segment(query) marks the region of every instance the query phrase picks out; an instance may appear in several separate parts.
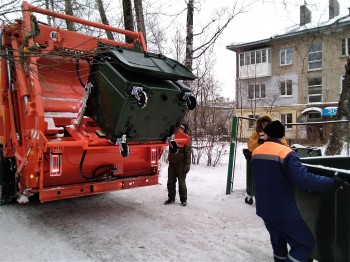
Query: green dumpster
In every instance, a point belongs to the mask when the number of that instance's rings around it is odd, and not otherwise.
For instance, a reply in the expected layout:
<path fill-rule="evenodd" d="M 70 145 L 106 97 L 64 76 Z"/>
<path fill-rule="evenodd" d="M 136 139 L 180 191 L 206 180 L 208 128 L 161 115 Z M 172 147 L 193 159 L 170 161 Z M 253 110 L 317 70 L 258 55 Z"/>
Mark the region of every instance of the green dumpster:
<path fill-rule="evenodd" d="M 251 158 L 252 152 L 251 152 L 247 149 L 243 149 L 243 153 L 245 157 L 246 161 L 246 191 L 248 195 L 245 199 L 245 203 L 250 204 L 250 205 L 253 204 L 254 190 L 254 180 L 252 168 Z"/>
<path fill-rule="evenodd" d="M 142 52 L 138 50 L 115 47 L 101 44 L 98 49 L 91 65 L 89 80 L 91 89 L 88 97 L 85 115 L 91 117 L 113 143 L 124 138 L 132 142 L 166 141 L 176 133 L 187 111 L 194 109 L 196 102 L 190 90 L 180 80 L 192 80 L 196 78 L 189 70 L 179 63 L 164 56 Z"/>
<path fill-rule="evenodd" d="M 321 150 L 317 148 L 309 147 L 305 147 L 298 145 L 292 145 L 291 148 L 293 150 L 298 154 L 300 158 L 307 157 L 321 156 L 322 154 Z"/>
<path fill-rule="evenodd" d="M 318 261 L 350 261 L 350 209 L 349 205 L 350 197 L 350 187 L 338 188 L 335 192 L 325 193 L 305 192 L 296 188 L 296 199 L 302 215 L 315 237 L 316 242 L 316 246 L 311 256 Z M 303 164 L 311 172 L 319 175 L 332 177 L 337 171 L 337 175 L 350 181 L 350 156 L 324 156 L 318 157 L 301 158 Z"/>

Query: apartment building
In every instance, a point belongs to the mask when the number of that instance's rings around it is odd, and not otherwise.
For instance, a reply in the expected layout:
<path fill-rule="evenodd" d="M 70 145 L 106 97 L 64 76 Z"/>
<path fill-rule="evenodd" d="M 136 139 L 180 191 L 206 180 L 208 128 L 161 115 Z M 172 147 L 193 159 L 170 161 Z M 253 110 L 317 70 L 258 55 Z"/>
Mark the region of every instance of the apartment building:
<path fill-rule="evenodd" d="M 345 72 L 344 66 L 350 53 L 350 15 L 339 16 L 339 5 L 337 0 L 329 0 L 329 20 L 322 22 L 311 22 L 311 11 L 304 5 L 300 6 L 300 24 L 288 28 L 284 34 L 276 35 L 269 38 L 252 42 L 228 45 L 227 49 L 236 52 L 236 108 L 237 116 L 255 118 L 259 115 L 266 112 L 270 113 L 285 124 L 308 121 L 309 122 L 331 119 L 335 114 L 341 91 Z M 307 136 L 302 137 L 296 126 L 288 126 L 290 138 L 301 138 L 308 139 Z M 243 137 L 247 138 L 251 132 L 254 124 L 251 120 L 243 130 Z"/>

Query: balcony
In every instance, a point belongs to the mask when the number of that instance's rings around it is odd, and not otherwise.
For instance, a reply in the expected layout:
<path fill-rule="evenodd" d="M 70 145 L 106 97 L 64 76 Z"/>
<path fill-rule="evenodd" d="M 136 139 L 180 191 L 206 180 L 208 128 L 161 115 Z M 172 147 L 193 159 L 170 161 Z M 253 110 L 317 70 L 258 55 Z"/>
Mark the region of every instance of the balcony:
<path fill-rule="evenodd" d="M 271 76 L 271 63 L 265 62 L 266 63 L 261 63 L 248 65 L 240 66 L 239 69 L 239 79 L 249 79 L 253 78 L 266 77 Z"/>

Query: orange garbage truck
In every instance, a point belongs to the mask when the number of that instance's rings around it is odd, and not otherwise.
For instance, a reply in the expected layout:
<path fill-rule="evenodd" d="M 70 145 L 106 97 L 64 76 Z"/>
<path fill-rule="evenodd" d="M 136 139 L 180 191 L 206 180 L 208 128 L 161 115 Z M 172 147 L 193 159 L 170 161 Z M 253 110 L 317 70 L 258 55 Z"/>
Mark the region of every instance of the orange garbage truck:
<path fill-rule="evenodd" d="M 129 31 L 63 14 L 34 6 L 24 1 L 22 5 L 22 18 L 0 26 L 0 204 L 5 204 L 16 200 L 20 203 L 26 203 L 35 195 L 43 202 L 158 184 L 158 162 L 165 146 L 174 151 L 189 142 L 189 137 L 179 131 L 179 127 L 187 112 L 195 108 L 197 100 L 183 82 L 194 80 L 195 76 L 185 67 L 176 61 L 165 56 L 148 52 L 142 33 Z M 81 32 L 67 30 L 40 22 L 37 17 L 41 18 L 46 16 L 67 20 L 81 25 L 85 32 L 103 32 L 107 30 L 120 37 L 132 37 L 133 44 L 113 40 Z"/>

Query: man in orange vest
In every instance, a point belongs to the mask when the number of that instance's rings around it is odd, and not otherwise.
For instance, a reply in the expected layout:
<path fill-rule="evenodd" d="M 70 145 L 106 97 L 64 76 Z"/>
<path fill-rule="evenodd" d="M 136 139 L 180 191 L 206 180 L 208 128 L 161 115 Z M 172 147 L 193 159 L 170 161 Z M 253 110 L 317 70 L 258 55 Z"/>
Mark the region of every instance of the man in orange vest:
<path fill-rule="evenodd" d="M 277 120 L 267 125 L 264 130 L 267 136 L 267 140 L 253 151 L 252 156 L 252 166 L 254 174 L 254 180 L 256 204 L 256 214 L 262 218 L 269 233 L 274 255 L 274 261 L 308 261 L 310 255 L 315 245 L 315 240 L 310 230 L 305 222 L 302 218 L 294 198 L 293 186 L 297 185 L 300 189 L 317 192 L 327 192 L 333 190 L 343 185 L 345 181 L 337 176 L 332 178 L 309 173 L 307 169 L 302 164 L 296 152 L 282 144 L 281 140 L 285 135 L 285 129 L 281 122 Z M 291 247 L 288 253 L 287 243 Z"/>

